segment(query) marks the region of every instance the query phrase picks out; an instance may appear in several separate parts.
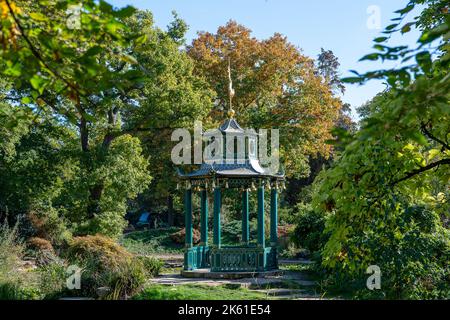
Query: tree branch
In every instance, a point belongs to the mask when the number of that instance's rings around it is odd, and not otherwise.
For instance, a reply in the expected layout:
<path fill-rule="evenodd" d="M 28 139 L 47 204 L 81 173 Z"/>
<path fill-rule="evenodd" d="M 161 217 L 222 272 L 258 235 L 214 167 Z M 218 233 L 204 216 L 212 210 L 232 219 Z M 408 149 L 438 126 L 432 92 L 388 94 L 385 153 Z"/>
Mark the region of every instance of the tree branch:
<path fill-rule="evenodd" d="M 442 160 L 432 163 L 428 165 L 412 171 L 408 173 L 402 178 L 395 181 L 390 184 L 390 186 L 393 186 L 401 182 L 409 179 L 421 173 L 425 172 L 441 165 L 450 165 L 450 159 L 442 159 Z"/>
<path fill-rule="evenodd" d="M 450 150 L 450 145 L 447 144 L 447 143 L 440 139 L 436 137 L 427 129 L 425 124 L 423 124 L 422 123 L 421 128 L 424 134 L 432 140 L 436 142 L 437 142 L 442 145 L 442 149 L 444 150 L 445 149 Z"/>
<path fill-rule="evenodd" d="M 80 95 L 82 95 L 81 94 L 76 86 L 75 86 L 57 72 L 57 71 L 53 70 L 43 58 L 37 49 L 36 49 L 31 41 L 26 34 L 24 29 L 20 23 L 19 19 L 16 16 L 13 10 L 9 1 L 10 0 L 5 0 L 11 15 L 19 30 L 26 43 L 27 43 L 32 53 L 48 70 L 65 83 L 76 92 Z"/>

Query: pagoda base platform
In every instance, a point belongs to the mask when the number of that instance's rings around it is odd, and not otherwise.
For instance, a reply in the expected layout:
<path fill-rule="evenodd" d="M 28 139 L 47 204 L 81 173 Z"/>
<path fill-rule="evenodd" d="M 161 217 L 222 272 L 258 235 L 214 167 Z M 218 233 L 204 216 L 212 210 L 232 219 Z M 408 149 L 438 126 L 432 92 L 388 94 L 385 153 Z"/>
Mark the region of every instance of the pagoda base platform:
<path fill-rule="evenodd" d="M 252 272 L 248 271 L 242 272 L 235 272 L 231 271 L 221 272 L 211 272 L 211 269 L 198 269 L 194 270 L 181 270 L 181 277 L 192 278 L 217 279 L 232 279 L 255 278 L 261 278 L 277 276 L 282 276 L 284 272 L 280 270 L 260 271 Z"/>

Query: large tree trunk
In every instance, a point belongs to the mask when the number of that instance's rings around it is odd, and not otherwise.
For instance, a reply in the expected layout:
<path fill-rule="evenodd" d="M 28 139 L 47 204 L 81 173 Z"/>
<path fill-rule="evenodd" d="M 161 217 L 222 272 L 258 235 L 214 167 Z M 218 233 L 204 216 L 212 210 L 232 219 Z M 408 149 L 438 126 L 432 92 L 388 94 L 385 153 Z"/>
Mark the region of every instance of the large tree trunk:
<path fill-rule="evenodd" d="M 94 218 L 96 214 L 101 213 L 100 202 L 104 189 L 104 185 L 103 181 L 98 181 L 95 185 L 89 189 L 89 196 L 87 210 L 87 217 L 90 219 Z M 88 138 L 88 131 L 86 123 L 83 118 L 80 123 L 80 132 L 82 143 L 82 148 L 84 152 L 89 152 Z M 115 135 L 110 131 L 105 134 L 102 144 L 103 155 L 106 155 L 115 137 Z M 118 109 L 114 108 L 108 111 L 108 122 L 110 125 L 114 125 L 116 121 Z M 89 159 L 87 164 L 90 169 L 91 162 L 90 164 L 91 159 Z"/>
<path fill-rule="evenodd" d="M 87 211 L 87 215 L 89 219 L 92 219 L 96 216 L 94 215 L 100 213 L 101 209 L 100 206 L 100 202 L 102 195 L 104 187 L 105 186 L 101 183 L 96 185 L 89 190 L 89 197 Z"/>

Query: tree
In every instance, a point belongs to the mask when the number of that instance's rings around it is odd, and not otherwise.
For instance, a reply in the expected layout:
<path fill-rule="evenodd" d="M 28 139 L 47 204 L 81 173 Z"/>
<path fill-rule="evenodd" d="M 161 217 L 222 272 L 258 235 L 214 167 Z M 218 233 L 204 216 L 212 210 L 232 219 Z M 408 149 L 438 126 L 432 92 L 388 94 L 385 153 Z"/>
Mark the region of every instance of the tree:
<path fill-rule="evenodd" d="M 445 35 L 449 30 L 450 22 L 448 15 L 434 20 L 430 28 L 423 25 L 423 18 L 428 22 L 428 10 L 437 2 L 412 0 L 405 8 L 398 11 L 399 16 L 384 30 L 384 36 L 376 38 L 374 48 L 378 51 L 364 57 L 365 60 L 397 60 L 411 64 L 394 69 L 373 71 L 344 80 L 351 83 L 363 83 L 371 79 L 384 79 L 389 86 L 388 90 L 374 98 L 363 110 L 365 117 L 362 121 L 360 130 L 354 134 L 342 132 L 337 142 L 343 150 L 332 167 L 320 175 L 317 184 L 318 189 L 313 199 L 316 209 L 329 214 L 325 231 L 330 233 L 330 237 L 322 251 L 323 265 L 334 273 L 346 276 L 350 280 L 361 279 L 368 265 L 377 264 L 383 270 L 385 285 L 381 293 L 395 298 L 442 297 L 448 296 L 448 286 L 450 239 L 447 221 L 449 211 L 450 151 L 448 141 L 450 137 L 449 79 L 448 74 L 449 52 L 448 39 Z M 404 46 L 388 47 L 388 36 L 399 31 L 405 34 L 414 24 L 422 30 L 417 49 Z M 424 10 L 424 14 L 410 22 L 404 22 L 408 13 L 419 3 L 430 5 Z"/>
<path fill-rule="evenodd" d="M 118 10 L 103 2 L 83 2 L 79 29 L 74 32 L 66 23 L 67 18 L 62 12 L 78 1 L 50 2 L 48 7 L 42 7 L 19 1 L 15 7 L 8 1 L 6 15 L 17 28 L 22 30 L 14 40 L 18 46 L 5 47 L 1 52 L 1 64 L 14 66 L 15 72 L 5 68 L 4 73 L 11 84 L 2 91 L 4 101 L 12 102 L 15 106 L 1 111 L 9 118 L 20 110 L 40 121 L 32 125 L 40 135 L 42 125 L 61 126 L 71 132 L 71 139 L 58 141 L 63 146 L 56 151 L 72 161 L 71 174 L 64 177 L 60 195 L 51 199 L 51 205 L 61 217 L 65 217 L 75 233 L 82 234 L 99 232 L 110 235 L 118 235 L 123 228 L 127 200 L 144 191 L 150 182 L 148 156 L 152 162 L 152 173 L 158 174 L 164 187 L 161 197 L 168 196 L 168 188 L 173 188 L 173 175 L 169 174 L 167 179 L 161 176 L 160 165 L 164 161 L 170 162 L 170 130 L 179 126 L 186 126 L 195 119 L 203 117 L 210 98 L 209 92 L 200 78 L 193 75 L 193 62 L 179 49 L 186 26 L 177 16 L 167 32 L 155 28 L 150 12 L 138 12 L 128 7 Z M 31 73 L 36 72 L 36 80 L 29 79 L 29 74 L 21 72 L 27 63 Z M 6 193 L 18 191 L 17 195 L 21 196 L 20 189 L 6 189 Z M 146 145 L 144 152 L 137 138 L 142 139 Z M 32 161 L 49 161 L 39 157 Z M 30 205 L 19 209 L 32 210 Z M 31 28 L 41 34 L 36 37 Z M 56 42 L 48 45 L 49 39 Z M 155 138 L 160 138 L 158 145 Z"/>
<path fill-rule="evenodd" d="M 137 33 L 131 33 L 122 20 L 134 13 L 134 9 L 130 7 L 117 10 L 103 1 L 39 1 L 33 4 L 23 1 L 2 0 L 1 7 L 3 20 L 1 32 L 3 46 L 0 52 L 2 73 L 15 84 L 4 99 L 21 104 L 22 108 L 42 112 L 76 126 L 79 134 L 80 148 L 83 152 L 80 158 L 82 166 L 88 176 L 96 170 L 94 160 L 105 161 L 113 140 L 126 132 L 118 132 L 120 128 L 117 117 L 121 107 L 131 91 L 139 89 L 142 73 L 136 62 L 129 53 L 132 48 L 146 39 Z M 100 211 L 100 203 L 105 186 L 105 182 L 102 177 L 92 175 L 88 185 L 89 193 L 85 210 L 88 219 L 93 219 Z M 67 17 L 62 13 L 68 10 L 78 10 L 79 18 L 75 26 L 69 23 Z"/>
<path fill-rule="evenodd" d="M 326 156 L 330 155 L 331 147 L 324 142 L 332 137 L 329 132 L 338 117 L 342 102 L 333 95 L 332 88 L 318 73 L 313 60 L 305 56 L 281 34 L 275 34 L 268 39 L 260 41 L 251 36 L 251 31 L 231 20 L 225 26 L 219 27 L 217 33 L 201 32 L 187 49 L 188 54 L 195 60 L 197 73 L 205 78 L 215 93 L 216 102 L 208 118 L 216 125 L 223 117 L 223 112 L 228 106 L 228 62 L 231 62 L 232 80 L 236 94 L 233 100 L 233 107 L 237 112 L 239 120 L 243 125 L 256 128 L 280 128 L 280 138 L 281 154 L 288 176 L 303 176 L 308 174 L 308 156 L 319 154 Z"/>
<path fill-rule="evenodd" d="M 175 19 L 166 32 L 153 27 L 153 18 L 149 12 L 139 12 L 127 22 L 132 30 L 142 30 L 146 36 L 146 42 L 134 49 L 134 56 L 147 71 L 142 83 L 142 87 L 137 94 L 133 95 L 133 100 L 140 108 L 131 103 L 123 114 L 124 129 L 133 132 L 141 139 L 145 154 L 151 160 L 150 173 L 154 178 L 147 191 L 140 198 L 140 204 L 154 212 L 161 211 L 157 208 L 167 207 L 171 223 L 173 218 L 173 205 L 179 203 L 178 195 L 175 191 L 178 178 L 170 156 L 174 144 L 171 140 L 171 133 L 178 128 L 192 128 L 195 120 L 200 120 L 206 117 L 212 105 L 212 93 L 204 79 L 194 74 L 194 63 L 187 55 L 185 51 L 180 50 L 180 44 L 184 42 L 184 34 L 187 30 L 185 23 L 174 14 Z"/>
<path fill-rule="evenodd" d="M 331 50 L 325 50 L 321 47 L 321 52 L 318 57 L 317 62 L 317 68 L 320 74 L 325 80 L 332 89 L 343 94 L 345 91 L 345 87 L 341 80 L 338 72 L 340 64 L 337 58 Z"/>

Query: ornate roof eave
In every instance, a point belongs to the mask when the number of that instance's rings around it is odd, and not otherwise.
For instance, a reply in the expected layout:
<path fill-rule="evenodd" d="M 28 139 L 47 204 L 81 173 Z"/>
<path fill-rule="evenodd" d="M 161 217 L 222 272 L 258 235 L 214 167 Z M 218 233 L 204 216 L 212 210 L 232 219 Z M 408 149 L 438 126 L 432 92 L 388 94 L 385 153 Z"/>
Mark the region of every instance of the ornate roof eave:
<path fill-rule="evenodd" d="M 221 178 L 227 178 L 234 179 L 232 178 L 249 179 L 259 179 L 257 178 L 266 179 L 271 179 L 284 180 L 285 176 L 284 172 L 279 172 L 275 174 L 263 173 L 253 172 L 255 173 L 228 173 L 224 171 L 220 170 L 216 170 L 212 164 L 209 171 L 204 173 L 199 173 L 200 169 L 191 173 L 184 173 L 181 169 L 177 168 L 177 172 L 180 178 L 184 180 L 188 180 L 192 179 L 193 180 Z"/>

